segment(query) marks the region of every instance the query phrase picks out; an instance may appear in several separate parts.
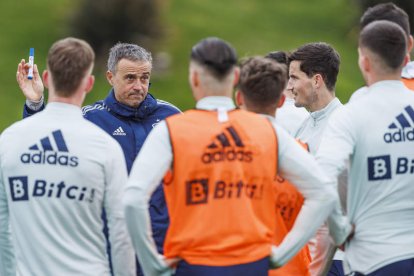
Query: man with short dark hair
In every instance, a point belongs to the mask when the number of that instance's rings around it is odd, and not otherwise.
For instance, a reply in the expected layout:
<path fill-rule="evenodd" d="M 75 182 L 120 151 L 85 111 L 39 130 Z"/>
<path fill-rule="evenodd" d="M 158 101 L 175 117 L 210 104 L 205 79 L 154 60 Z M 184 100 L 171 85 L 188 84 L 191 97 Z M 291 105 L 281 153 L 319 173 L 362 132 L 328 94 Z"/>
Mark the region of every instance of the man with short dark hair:
<path fill-rule="evenodd" d="M 126 165 L 120 146 L 106 133 L 82 117 L 81 106 L 87 93 L 92 89 L 94 82 L 92 72 L 95 55 L 89 44 L 82 40 L 73 38 L 67 38 L 55 42 L 50 49 L 47 58 L 47 69 L 43 74 L 44 83 L 49 90 L 49 102 L 44 111 L 11 126 L 2 133 L 0 140 L 0 245 L 0 275 L 72 275 L 111 275 L 101 217 L 102 205 L 106 209 L 109 228 L 109 239 L 111 243 L 112 263 L 115 275 L 134 275 L 136 270 L 133 250 L 126 228 L 120 200 L 127 177 Z M 13 263 L 10 257 L 9 222 L 13 239 L 16 268 L 12 267 Z M 27 76 L 19 70 L 16 77 L 22 84 Z M 38 81 L 40 77 L 36 69 L 34 76 Z"/>
<path fill-rule="evenodd" d="M 106 77 L 112 88 L 106 98 L 91 105 L 83 107 L 83 116 L 101 128 L 115 139 L 122 147 L 129 173 L 136 156 L 139 152 L 147 136 L 154 126 L 167 117 L 180 112 L 179 109 L 167 102 L 156 99 L 148 92 L 150 85 L 150 79 L 152 67 L 152 54 L 145 49 L 135 44 L 119 43 L 111 48 L 108 59 Z M 158 251 L 163 253 L 163 244 L 168 224 L 168 211 L 166 207 L 162 186 L 160 184 L 150 199 L 150 208 L 152 228 Z M 24 117 L 28 116 L 43 109 L 43 86 L 40 79 L 28 80 L 24 78 L 18 83 L 27 99 L 24 111 Z M 27 66 L 23 60 L 19 65 L 19 71 L 25 75 Z M 138 276 L 142 274 L 138 268 Z M 37 71 L 36 65 L 33 71 Z"/>
<path fill-rule="evenodd" d="M 168 118 L 157 126 L 150 134 L 134 164 L 124 196 L 124 204 L 128 228 L 145 273 L 149 275 L 169 275 L 173 272 L 169 267 L 171 259 L 179 258 L 175 276 L 204 275 L 221 275 L 267 276 L 270 262 L 271 267 L 280 267 L 296 254 L 306 243 L 329 213 L 337 196 L 331 184 L 324 181 L 324 177 L 311 156 L 283 129 L 274 126 L 263 117 L 243 110 L 236 110 L 232 100 L 233 87 L 237 83 L 239 72 L 235 50 L 229 43 L 217 38 L 206 38 L 192 47 L 189 71 L 189 80 L 193 95 L 197 102 L 196 109 Z M 293 182 L 306 199 L 293 228 L 278 247 L 271 247 L 274 226 L 275 195 L 273 191 L 274 180 L 277 173 Z M 157 253 L 149 231 L 148 198 L 168 169 L 172 169 L 172 177 L 163 182 L 170 216 L 170 225 L 166 236 L 164 256 Z"/>
<path fill-rule="evenodd" d="M 309 115 L 308 111 L 304 108 L 295 106 L 294 96 L 291 90 L 286 87 L 283 92 L 285 99 L 282 106 L 277 109 L 276 122 L 288 131 L 291 135 L 295 135 L 301 126 L 304 121 Z M 267 54 L 265 57 L 273 60 L 287 67 L 289 66 L 288 61 L 288 54 L 283 51 L 275 51 Z"/>
<path fill-rule="evenodd" d="M 277 63 L 272 59 L 257 57 L 246 59 L 240 66 L 240 77 L 238 89 L 236 93 L 236 103 L 242 109 L 257 113 L 267 118 L 270 122 L 276 126 L 278 122 L 275 117 L 279 116 L 279 112 L 278 107 L 283 104 L 286 90 L 285 89 L 287 81 L 287 70 L 284 64 Z M 276 221 L 273 243 L 277 246 L 281 243 L 287 234 L 291 229 L 302 207 L 304 199 L 295 186 L 285 180 L 281 177 L 277 177 L 274 187 L 276 195 L 276 211 L 274 217 Z M 305 276 L 309 276 L 309 266 L 310 260 L 308 247 L 304 246 L 296 256 L 283 266 L 275 270 L 269 270 L 269 276 L 301 275 Z"/>
<path fill-rule="evenodd" d="M 329 118 L 335 110 L 342 105 L 338 98 L 335 97 L 335 87 L 340 64 L 340 58 L 338 53 L 331 46 L 326 43 L 318 42 L 320 43 L 309 43 L 300 47 L 289 56 L 289 81 L 287 89 L 293 92 L 296 107 L 304 107 L 311 113 L 294 136 L 304 143 L 308 144 L 311 154 L 316 155 L 326 126 Z M 312 275 L 318 275 L 322 267 L 326 266 L 325 262 L 330 262 L 328 257 L 331 253 L 329 251 L 334 249 L 330 241 L 328 228 L 325 224 L 318 231 L 315 238 L 310 241 L 309 246 L 312 258 L 310 269 Z M 341 252 L 337 252 L 332 268 L 332 273 L 337 270 L 341 271 Z M 345 197 L 341 192 L 340 196 Z"/>
<path fill-rule="evenodd" d="M 360 20 L 360 26 L 361 30 L 367 25 L 372 22 L 378 20 L 387 20 L 395 23 L 401 27 L 404 31 L 406 35 L 407 43 L 407 55 L 409 56 L 414 44 L 414 40 L 410 32 L 409 16 L 404 10 L 394 4 L 394 3 L 389 2 L 387 3 L 381 3 L 367 9 L 364 13 Z M 401 79 L 404 83 L 409 89 L 414 90 L 414 61 L 407 63 L 404 67 L 401 74 Z M 367 91 L 367 87 L 362 87 L 353 93 L 349 101 L 352 101 L 364 95 Z"/>
<path fill-rule="evenodd" d="M 337 244 L 345 243 L 345 257 L 344 264 L 345 272 L 354 275 L 412 275 L 414 264 L 414 208 L 412 197 L 414 191 L 412 170 L 410 170 L 414 154 L 412 134 L 414 130 L 414 93 L 405 87 L 400 78 L 402 69 L 408 58 L 406 54 L 407 44 L 406 36 L 402 28 L 393 22 L 381 20 L 368 24 L 361 32 L 359 39 L 359 67 L 368 87 L 368 93 L 356 101 L 350 102 L 333 115 L 325 132 L 317 157 L 319 163 L 330 178 L 334 180 L 347 162 L 350 161 L 347 209 L 347 217 L 341 215 L 340 209 L 335 211 L 329 221 L 330 230 Z M 350 236 L 352 229 L 351 224 L 354 224 L 354 234 Z"/>

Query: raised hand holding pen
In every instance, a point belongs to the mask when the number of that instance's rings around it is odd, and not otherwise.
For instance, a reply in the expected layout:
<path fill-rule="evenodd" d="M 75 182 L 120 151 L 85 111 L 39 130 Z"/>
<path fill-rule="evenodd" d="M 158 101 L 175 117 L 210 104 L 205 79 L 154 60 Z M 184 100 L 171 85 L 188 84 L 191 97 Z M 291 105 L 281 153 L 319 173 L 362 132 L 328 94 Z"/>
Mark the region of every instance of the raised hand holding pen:
<path fill-rule="evenodd" d="M 25 59 L 22 59 L 18 66 L 16 75 L 16 79 L 20 88 L 27 100 L 34 101 L 40 101 L 43 95 L 44 88 L 43 83 L 41 78 L 36 64 L 31 65 L 30 63 L 26 63 Z M 29 77 L 29 71 L 33 70 L 32 80 Z"/>

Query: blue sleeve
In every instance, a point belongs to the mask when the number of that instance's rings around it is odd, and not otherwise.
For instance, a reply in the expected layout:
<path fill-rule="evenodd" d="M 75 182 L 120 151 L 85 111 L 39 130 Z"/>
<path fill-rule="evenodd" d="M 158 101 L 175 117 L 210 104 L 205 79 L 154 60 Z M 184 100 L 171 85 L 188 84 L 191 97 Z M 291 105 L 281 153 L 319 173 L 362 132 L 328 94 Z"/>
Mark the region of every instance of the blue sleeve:
<path fill-rule="evenodd" d="M 43 103 L 40 109 L 36 111 L 35 111 L 31 109 L 25 104 L 24 103 L 23 114 L 23 119 L 31 116 L 43 110 L 44 110 L 45 106 L 45 104 Z"/>

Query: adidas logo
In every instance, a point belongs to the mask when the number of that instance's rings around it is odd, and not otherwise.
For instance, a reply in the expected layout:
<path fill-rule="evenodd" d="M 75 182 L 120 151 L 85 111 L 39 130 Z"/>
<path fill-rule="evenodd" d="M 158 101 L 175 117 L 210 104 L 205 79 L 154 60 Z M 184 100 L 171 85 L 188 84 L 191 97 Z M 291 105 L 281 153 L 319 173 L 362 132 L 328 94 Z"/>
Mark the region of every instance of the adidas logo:
<path fill-rule="evenodd" d="M 27 164 L 43 164 L 58 165 L 75 167 L 78 166 L 78 158 L 75 156 L 69 156 L 69 151 L 63 136 L 61 130 L 57 130 L 52 132 L 52 137 L 47 136 L 41 139 L 39 144 L 35 144 L 29 147 L 30 152 L 22 154 L 20 158 L 21 162 Z"/>
<path fill-rule="evenodd" d="M 414 141 L 414 109 L 410 106 L 406 106 L 403 112 L 396 116 L 396 122 L 391 123 L 388 127 L 390 131 L 384 134 L 384 141 L 387 143 L 399 142 Z"/>
<path fill-rule="evenodd" d="M 208 164 L 208 163 L 226 161 L 235 161 L 250 162 L 253 160 L 252 151 L 245 151 L 245 146 L 242 140 L 237 132 L 232 126 L 226 128 L 226 131 L 217 135 L 212 143 L 209 144 L 205 152 L 201 158 L 203 163 Z"/>
<path fill-rule="evenodd" d="M 126 136 L 126 134 L 122 128 L 121 126 L 117 128 L 112 134 L 114 136 Z"/>

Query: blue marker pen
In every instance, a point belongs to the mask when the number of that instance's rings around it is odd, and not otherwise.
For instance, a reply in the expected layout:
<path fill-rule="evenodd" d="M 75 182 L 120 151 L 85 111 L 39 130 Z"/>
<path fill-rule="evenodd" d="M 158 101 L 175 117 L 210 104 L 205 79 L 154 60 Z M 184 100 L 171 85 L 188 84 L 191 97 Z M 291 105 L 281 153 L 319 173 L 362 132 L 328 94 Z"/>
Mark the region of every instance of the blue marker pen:
<path fill-rule="evenodd" d="M 34 58 L 34 48 L 30 48 L 29 61 L 29 66 L 30 64 L 28 75 L 28 79 L 33 79 L 33 74 Z"/>

